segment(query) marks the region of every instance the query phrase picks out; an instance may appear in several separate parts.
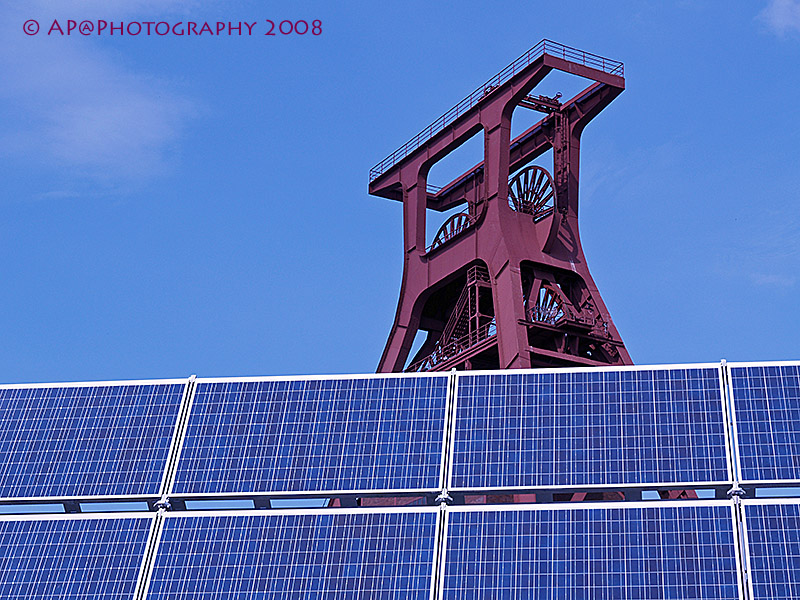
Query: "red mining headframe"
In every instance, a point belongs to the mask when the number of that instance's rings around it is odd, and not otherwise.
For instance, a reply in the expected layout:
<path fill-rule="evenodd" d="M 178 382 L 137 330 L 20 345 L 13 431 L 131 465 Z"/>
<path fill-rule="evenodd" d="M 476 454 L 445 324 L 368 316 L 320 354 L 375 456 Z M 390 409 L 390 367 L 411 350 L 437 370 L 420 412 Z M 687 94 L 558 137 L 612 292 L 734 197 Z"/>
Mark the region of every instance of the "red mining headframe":
<path fill-rule="evenodd" d="M 397 314 L 377 371 L 386 372 L 461 369 L 482 369 L 631 364 L 631 360 L 589 272 L 579 238 L 578 209 L 580 137 L 585 126 L 624 89 L 623 63 L 543 40 L 370 171 L 369 194 L 403 201 L 405 263 Z M 440 189 L 428 188 L 427 177 L 432 166 L 482 130 L 484 139 L 484 161 Z M 553 69 L 589 79 L 592 83 L 568 102 L 530 93 Z M 511 116 L 517 105 L 545 114 L 541 120 L 512 141 Z M 445 221 L 430 246 L 426 246 L 426 211 L 449 211 L 463 205 L 464 210 Z M 528 164 L 552 148 L 553 172 Z M 408 358 L 416 335 L 422 329 L 428 336 L 415 357 Z"/>

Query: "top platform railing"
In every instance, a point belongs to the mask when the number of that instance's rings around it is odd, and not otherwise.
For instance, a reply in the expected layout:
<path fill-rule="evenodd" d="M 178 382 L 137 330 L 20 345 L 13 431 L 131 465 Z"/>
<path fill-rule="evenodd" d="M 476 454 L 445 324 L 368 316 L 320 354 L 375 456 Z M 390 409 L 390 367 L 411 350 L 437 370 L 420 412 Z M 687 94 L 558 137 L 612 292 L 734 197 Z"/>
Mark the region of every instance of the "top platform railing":
<path fill-rule="evenodd" d="M 526 67 L 545 54 L 573 62 L 611 74 L 624 77 L 624 63 L 544 39 L 485 83 L 401 147 L 381 161 L 370 170 L 370 184 L 379 177 L 477 104 L 495 89 L 513 77 Z"/>

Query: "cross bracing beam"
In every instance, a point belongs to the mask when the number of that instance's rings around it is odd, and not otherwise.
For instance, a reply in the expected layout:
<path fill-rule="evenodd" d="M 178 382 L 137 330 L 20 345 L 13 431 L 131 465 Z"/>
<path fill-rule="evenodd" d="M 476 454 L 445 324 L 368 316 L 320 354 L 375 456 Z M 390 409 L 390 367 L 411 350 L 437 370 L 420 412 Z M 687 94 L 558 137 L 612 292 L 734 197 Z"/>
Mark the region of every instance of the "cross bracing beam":
<path fill-rule="evenodd" d="M 543 40 L 481 86 L 437 120 L 370 170 L 370 193 L 380 195 L 376 190 L 395 184 L 389 176 L 409 160 L 415 160 L 422 154 L 433 156 L 444 138 L 461 137 L 452 133 L 467 131 L 474 128 L 479 122 L 476 116 L 481 110 L 486 110 L 498 99 L 524 82 L 528 83 L 532 79 L 541 79 L 553 68 L 572 74 L 624 88 L 624 68 L 621 62 L 615 61 L 547 40 Z"/>
<path fill-rule="evenodd" d="M 545 117 L 512 140 L 510 147 L 510 171 L 513 172 L 534 160 L 552 147 L 552 133 L 548 129 L 549 117 Z M 437 211 L 446 211 L 462 203 L 467 194 L 483 181 L 485 169 L 483 160 L 466 172 L 445 185 L 438 187 L 434 193 L 430 189 L 428 195 L 428 208 Z M 573 114 L 583 120 L 583 127 L 624 90 L 624 82 L 622 87 L 601 83 L 594 83 L 571 99 L 563 104 L 561 110 Z M 396 200 L 402 200 L 402 191 L 396 186 L 384 186 L 379 188 L 370 188 L 370 194 Z"/>

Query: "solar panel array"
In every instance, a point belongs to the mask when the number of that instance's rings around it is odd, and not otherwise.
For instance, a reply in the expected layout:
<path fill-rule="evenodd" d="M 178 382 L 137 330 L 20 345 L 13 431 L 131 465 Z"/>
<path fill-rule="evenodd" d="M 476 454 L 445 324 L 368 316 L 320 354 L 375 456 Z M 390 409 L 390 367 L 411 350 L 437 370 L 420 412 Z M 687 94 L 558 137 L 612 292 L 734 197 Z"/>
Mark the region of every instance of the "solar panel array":
<path fill-rule="evenodd" d="M 0 386 L 0 499 L 135 496 L 159 496 L 186 382 L 166 382 L 40 386 Z"/>
<path fill-rule="evenodd" d="M 627 486 L 632 485 L 684 483 L 726 483 L 731 481 L 727 452 L 725 416 L 718 366 L 705 368 L 691 368 L 525 372 L 495 372 L 458 375 L 451 489 L 517 489 L 535 487 Z"/>
<path fill-rule="evenodd" d="M 410 490 L 438 490 L 441 486 L 448 379 L 446 375 L 359 378 L 275 379 L 244 381 L 198 381 L 172 492 L 177 495 Z"/>
<path fill-rule="evenodd" d="M 226 514 L 214 516 L 194 515 L 166 516 L 147 595 L 149 599 L 178 598 L 186 600 L 258 598 L 262 600 L 326 598 L 343 600 L 352 598 L 429 600 L 433 584 L 434 548 L 437 530 L 437 508 L 393 511 L 315 511 L 311 512 Z"/>
<path fill-rule="evenodd" d="M 502 509 L 483 507 L 454 508 L 449 512 L 444 562 L 442 600 L 483 600 L 529 598 L 613 598 L 640 599 L 659 598 L 720 600 L 741 598 L 732 506 L 728 503 L 700 504 L 685 502 L 663 506 L 641 506 L 544 508 L 540 505 Z"/>
<path fill-rule="evenodd" d="M 800 363 L 781 363 L 413 375 L 203 380 L 0 387 L 0 504 L 116 500 L 169 498 L 177 502 L 214 498 L 265 498 L 423 496 L 429 502 L 453 492 L 454 506 L 222 511 L 164 511 L 133 514 L 0 516 L 0 598 L 130 599 L 417 598 L 426 600 L 548 598 L 736 598 L 800 600 L 800 499 L 702 500 L 469 506 L 465 502 L 499 493 L 573 492 L 587 490 L 734 488 L 741 483 L 749 496 L 782 486 L 785 495 L 800 484 Z"/>
<path fill-rule="evenodd" d="M 71 516 L 36 516 L 0 517 L 0 597 L 6 600 L 68 599 L 73 600 L 104 600 L 111 598 L 122 600 L 133 600 L 145 553 L 147 540 L 155 515 L 145 513 L 111 518 Z"/>
<path fill-rule="evenodd" d="M 730 366 L 730 381 L 736 428 L 741 480 L 747 482 L 771 481 L 800 482 L 800 364 L 784 364 L 780 365 L 768 365 Z"/>

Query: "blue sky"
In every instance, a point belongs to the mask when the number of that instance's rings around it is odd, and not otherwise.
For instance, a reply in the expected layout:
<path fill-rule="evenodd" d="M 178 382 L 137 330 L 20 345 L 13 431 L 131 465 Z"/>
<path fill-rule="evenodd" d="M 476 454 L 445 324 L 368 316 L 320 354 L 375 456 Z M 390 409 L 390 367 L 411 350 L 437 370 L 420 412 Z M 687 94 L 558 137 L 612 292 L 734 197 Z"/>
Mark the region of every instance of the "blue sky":
<path fill-rule="evenodd" d="M 387 3 L 136 0 L 30 0 L 25 7 L 0 7 L 0 311 L 0 382 L 22 382 L 212 376 L 373 372 L 393 319 L 402 272 L 401 205 L 366 194 L 368 169 L 543 37 L 625 62 L 627 90 L 585 130 L 582 147 L 581 235 L 591 271 L 636 364 L 799 358 L 800 228 L 800 4 L 797 0 L 683 1 Z M 252 36 L 46 36 L 52 20 L 259 22 Z M 321 20 L 322 35 L 266 37 L 266 19 Z M 548 77 L 538 92 L 568 94 L 577 82 Z M 438 177 L 472 165 L 468 147 L 460 164 L 442 165 Z M 34 37 L 22 32 L 25 20 L 38 19 L 43 29 Z"/>

